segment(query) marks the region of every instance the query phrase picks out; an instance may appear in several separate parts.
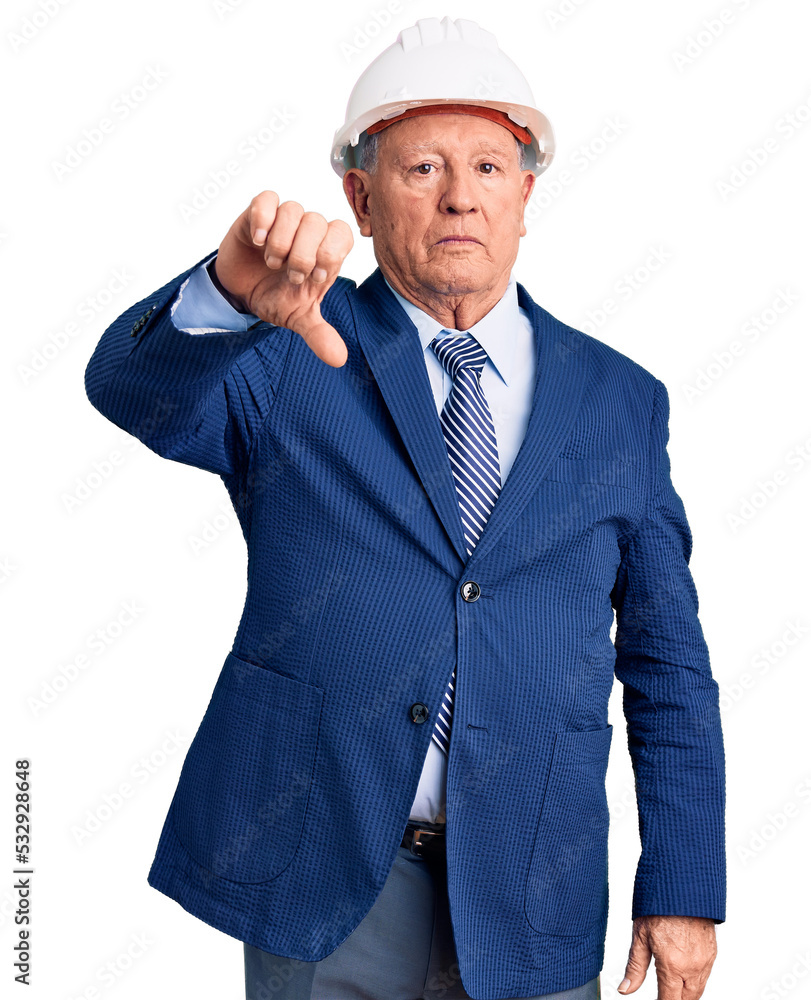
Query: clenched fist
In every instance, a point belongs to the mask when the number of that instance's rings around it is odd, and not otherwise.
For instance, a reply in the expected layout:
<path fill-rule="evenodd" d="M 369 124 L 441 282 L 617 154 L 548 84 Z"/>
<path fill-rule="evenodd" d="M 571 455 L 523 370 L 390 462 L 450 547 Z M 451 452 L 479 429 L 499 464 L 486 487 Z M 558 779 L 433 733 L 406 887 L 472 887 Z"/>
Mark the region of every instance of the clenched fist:
<path fill-rule="evenodd" d="M 288 328 L 299 334 L 318 357 L 334 367 L 341 367 L 347 360 L 347 347 L 337 331 L 321 317 L 320 303 L 338 275 L 342 264 L 354 243 L 350 227 L 341 220 L 328 221 L 319 213 L 307 212 L 296 201 L 281 202 L 274 191 L 264 191 L 255 197 L 231 227 L 222 242 L 214 265 L 216 282 L 238 308 L 252 313 L 268 323 Z"/>

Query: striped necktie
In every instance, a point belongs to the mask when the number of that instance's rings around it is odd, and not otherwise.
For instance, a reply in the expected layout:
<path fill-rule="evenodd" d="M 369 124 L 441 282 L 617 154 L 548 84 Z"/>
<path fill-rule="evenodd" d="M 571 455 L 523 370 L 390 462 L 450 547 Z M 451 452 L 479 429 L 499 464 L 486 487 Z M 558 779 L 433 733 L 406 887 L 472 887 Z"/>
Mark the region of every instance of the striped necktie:
<path fill-rule="evenodd" d="M 488 354 L 469 333 L 450 335 L 445 331 L 429 344 L 452 379 L 452 386 L 439 416 L 453 474 L 468 556 L 472 553 L 501 490 L 501 480 L 496 437 L 490 409 L 480 383 L 480 376 Z M 453 709 L 455 666 L 431 737 L 444 754 L 448 755 Z"/>

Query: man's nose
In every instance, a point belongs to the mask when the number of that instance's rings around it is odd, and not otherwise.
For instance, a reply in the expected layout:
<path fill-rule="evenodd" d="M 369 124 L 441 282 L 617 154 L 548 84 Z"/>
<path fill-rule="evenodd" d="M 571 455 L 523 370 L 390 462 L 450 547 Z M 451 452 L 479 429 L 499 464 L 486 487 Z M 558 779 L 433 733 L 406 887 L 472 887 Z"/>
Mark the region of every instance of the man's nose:
<path fill-rule="evenodd" d="M 440 209 L 450 214 L 465 214 L 471 211 L 475 211 L 478 206 L 478 195 L 474 181 L 467 171 L 459 171 L 447 170 L 445 180 L 445 186 L 440 203 Z"/>

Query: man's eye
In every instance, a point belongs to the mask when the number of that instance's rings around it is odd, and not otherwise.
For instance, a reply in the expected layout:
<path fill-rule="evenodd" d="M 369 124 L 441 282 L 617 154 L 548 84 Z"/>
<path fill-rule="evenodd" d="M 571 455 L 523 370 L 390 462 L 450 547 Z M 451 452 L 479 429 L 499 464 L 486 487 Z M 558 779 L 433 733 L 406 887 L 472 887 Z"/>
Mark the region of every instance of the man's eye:
<path fill-rule="evenodd" d="M 430 173 L 433 169 L 433 165 L 428 163 L 421 163 L 415 168 L 418 173 L 422 175 L 426 175 Z"/>
<path fill-rule="evenodd" d="M 486 174 L 491 174 L 495 172 L 496 168 L 494 164 L 490 163 L 483 163 L 480 167 L 481 171 Z"/>

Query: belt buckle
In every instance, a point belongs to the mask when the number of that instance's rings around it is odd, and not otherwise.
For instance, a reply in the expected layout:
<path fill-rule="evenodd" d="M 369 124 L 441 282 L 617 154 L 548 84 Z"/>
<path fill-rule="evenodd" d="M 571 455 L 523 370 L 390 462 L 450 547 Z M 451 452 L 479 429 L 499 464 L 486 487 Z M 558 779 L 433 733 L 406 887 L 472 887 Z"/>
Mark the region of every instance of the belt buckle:
<path fill-rule="evenodd" d="M 409 849 L 413 855 L 420 857 L 426 856 L 423 852 L 424 848 L 429 848 L 431 844 L 437 843 L 436 838 L 445 835 L 440 832 L 417 827 L 413 831 Z"/>

